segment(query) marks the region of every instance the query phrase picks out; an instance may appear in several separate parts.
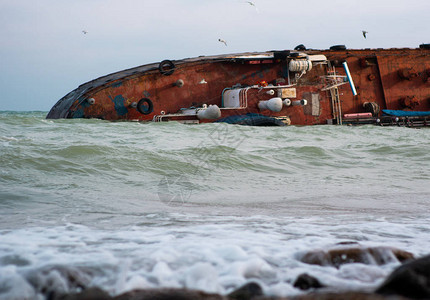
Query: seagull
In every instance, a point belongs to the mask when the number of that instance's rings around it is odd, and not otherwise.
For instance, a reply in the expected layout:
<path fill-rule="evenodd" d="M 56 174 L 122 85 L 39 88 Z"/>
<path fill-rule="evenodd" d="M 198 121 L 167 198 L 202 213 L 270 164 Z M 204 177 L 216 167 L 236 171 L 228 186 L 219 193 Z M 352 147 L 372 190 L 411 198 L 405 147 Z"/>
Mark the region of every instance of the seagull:
<path fill-rule="evenodd" d="M 257 12 L 259 12 L 257 6 L 255 5 L 256 4 L 251 1 L 245 1 L 245 3 L 247 3 L 252 6 L 254 6 Z"/>
<path fill-rule="evenodd" d="M 82 30 L 83 35 L 84 34 L 87 34 L 88 32 L 84 30 Z"/>
<path fill-rule="evenodd" d="M 204 79 L 203 79 L 198 83 L 201 84 L 207 84 L 207 81 Z"/>
<path fill-rule="evenodd" d="M 366 34 L 369 32 L 362 30 L 362 31 L 363 36 L 366 40 Z"/>
<path fill-rule="evenodd" d="M 225 46 L 227 46 L 227 42 L 226 41 L 222 39 L 218 39 L 218 41 L 225 44 Z"/>

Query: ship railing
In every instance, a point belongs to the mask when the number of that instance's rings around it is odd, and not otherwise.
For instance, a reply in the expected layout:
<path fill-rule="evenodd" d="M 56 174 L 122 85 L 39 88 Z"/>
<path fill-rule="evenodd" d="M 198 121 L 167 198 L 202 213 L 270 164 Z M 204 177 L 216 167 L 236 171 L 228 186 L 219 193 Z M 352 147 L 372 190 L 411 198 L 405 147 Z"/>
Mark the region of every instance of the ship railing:
<path fill-rule="evenodd" d="M 321 91 L 325 91 L 336 88 L 343 85 L 349 83 L 347 82 L 344 82 L 335 84 L 327 85 L 325 87 L 321 88 Z"/>
<path fill-rule="evenodd" d="M 248 104 L 248 98 L 247 96 L 248 88 L 245 89 L 240 92 L 239 102 L 240 100 L 239 104 L 241 108 L 247 108 Z"/>
<path fill-rule="evenodd" d="M 166 119 L 173 117 L 178 117 L 191 116 L 195 116 L 190 114 L 190 115 L 179 113 L 175 114 L 166 114 L 154 115 L 153 120 L 151 121 L 156 122 L 161 122 L 164 120 L 162 119 L 168 118 Z"/>
<path fill-rule="evenodd" d="M 207 104 L 204 104 L 203 107 L 199 107 L 195 108 L 194 107 L 188 108 L 183 108 L 179 110 L 179 112 L 171 114 L 167 114 L 163 111 L 158 115 L 154 115 L 153 119 L 151 120 L 154 122 L 160 122 L 164 121 L 165 118 L 167 122 L 169 118 L 176 117 L 192 118 L 190 119 L 192 120 L 197 120 L 197 116 L 199 111 L 207 108 Z"/>
<path fill-rule="evenodd" d="M 336 88 L 343 85 L 348 83 L 347 78 L 347 76 L 342 75 L 338 75 L 335 73 L 334 66 L 333 69 L 328 72 L 328 75 L 322 76 L 320 76 L 325 86 L 321 89 L 321 91 L 325 91 L 329 90 L 333 88 Z"/>
<path fill-rule="evenodd" d="M 253 86 L 252 87 L 252 88 L 267 89 L 275 89 L 290 88 L 297 85 L 298 84 L 291 84 L 287 85 L 276 85 L 278 86 L 270 85 L 262 87 L 257 85 Z"/>
<path fill-rule="evenodd" d="M 220 109 L 222 110 L 239 109 L 246 109 L 248 106 L 248 99 L 247 94 L 248 90 L 252 87 L 248 87 L 244 88 L 240 88 L 239 95 L 239 99 L 238 106 L 224 107 L 224 93 L 229 90 L 234 90 L 234 88 L 227 88 L 222 91 L 222 104 Z"/>

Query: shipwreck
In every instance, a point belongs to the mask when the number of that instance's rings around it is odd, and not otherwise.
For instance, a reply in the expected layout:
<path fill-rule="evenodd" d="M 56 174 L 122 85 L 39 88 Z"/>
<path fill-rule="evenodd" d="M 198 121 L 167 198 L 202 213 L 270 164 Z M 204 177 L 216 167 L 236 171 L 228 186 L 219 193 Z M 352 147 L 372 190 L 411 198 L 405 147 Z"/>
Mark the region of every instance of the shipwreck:
<path fill-rule="evenodd" d="M 268 126 L 334 124 L 342 125 L 369 124 L 407 126 L 413 127 L 430 126 L 430 44 L 422 44 L 418 48 L 386 49 L 348 49 L 343 45 L 337 45 L 325 50 L 306 49 L 302 44 L 291 50 L 283 50 L 197 57 L 179 60 L 166 60 L 121 71 L 101 77 L 83 84 L 60 99 L 48 113 L 47 118 L 94 118 L 116 121 L 120 120 L 162 122 L 174 121 L 189 124 L 212 122 L 226 122 L 235 124 Z"/>

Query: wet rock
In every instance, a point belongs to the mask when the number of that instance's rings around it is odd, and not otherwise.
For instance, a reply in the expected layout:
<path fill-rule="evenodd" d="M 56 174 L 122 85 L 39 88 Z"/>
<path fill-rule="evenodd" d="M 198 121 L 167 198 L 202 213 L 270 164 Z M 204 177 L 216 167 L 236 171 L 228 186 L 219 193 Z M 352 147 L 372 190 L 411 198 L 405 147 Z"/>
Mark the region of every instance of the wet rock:
<path fill-rule="evenodd" d="M 302 290 L 316 289 L 319 288 L 324 287 L 319 281 L 318 279 L 305 273 L 300 275 L 299 275 L 293 285 L 293 286 Z"/>
<path fill-rule="evenodd" d="M 108 293 L 104 291 L 99 288 L 93 287 L 95 288 L 89 288 L 83 291 L 83 292 L 72 294 L 56 295 L 52 294 L 46 298 L 48 299 L 46 300 L 109 300 L 113 299 Z"/>
<path fill-rule="evenodd" d="M 258 296 L 262 296 L 263 295 L 263 291 L 259 284 L 252 282 L 244 285 L 236 290 L 232 292 L 226 296 L 230 299 L 241 300 L 246 300 L 251 299 Z"/>
<path fill-rule="evenodd" d="M 49 266 L 30 272 L 27 276 L 27 280 L 35 289 L 39 293 L 45 295 L 62 295 L 66 293 L 77 293 L 86 289 L 91 282 L 90 275 L 77 268 L 61 266 Z"/>
<path fill-rule="evenodd" d="M 351 263 L 361 263 L 371 265 L 382 265 L 394 262 L 403 262 L 414 259 L 413 254 L 399 249 L 388 247 L 362 247 L 358 245 L 348 246 L 343 245 L 339 248 L 330 249 L 326 251 L 322 250 L 308 252 L 302 255 L 299 260 L 305 263 L 326 266 L 333 266 L 337 268 L 344 264 Z"/>
<path fill-rule="evenodd" d="M 125 293 L 113 298 L 113 299 L 118 300 L 227 300 L 226 298 L 220 295 L 216 294 L 211 294 L 200 291 L 191 290 L 183 289 L 167 289 L 157 289 L 139 290 L 135 290 Z"/>
<path fill-rule="evenodd" d="M 398 296 L 387 296 L 369 293 L 359 292 L 347 292 L 343 293 L 312 293 L 304 295 L 294 297 L 290 298 L 278 298 L 278 300 L 283 300 L 281 299 L 288 300 L 406 300 L 408 299 Z"/>
<path fill-rule="evenodd" d="M 418 299 L 430 299 L 430 255 L 406 263 L 395 270 L 392 273 L 380 287 L 376 291 L 376 293 L 387 295 L 401 295 L 409 298 Z"/>

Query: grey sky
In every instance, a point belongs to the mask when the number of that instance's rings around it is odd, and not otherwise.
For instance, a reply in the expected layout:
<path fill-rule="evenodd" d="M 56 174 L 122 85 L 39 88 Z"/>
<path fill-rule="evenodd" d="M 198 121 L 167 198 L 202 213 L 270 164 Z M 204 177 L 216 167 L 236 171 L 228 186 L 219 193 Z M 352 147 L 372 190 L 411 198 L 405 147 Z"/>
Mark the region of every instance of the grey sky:
<path fill-rule="evenodd" d="M 0 0 L 0 87 L 1 91 L 0 110 L 48 110 L 63 96 L 83 83 L 106 74 L 132 67 L 165 59 L 177 59 L 202 55 L 283 49 L 292 49 L 300 43 L 309 48 L 324 49 L 336 44 L 344 44 L 349 48 L 385 48 L 402 47 L 415 48 L 424 43 L 430 43 L 428 16 L 430 12 L 430 0 L 389 1 L 385 0 L 300 0 L 255 0 L 258 10 L 243 0 L 159 0 L 155 1 L 139 0 Z M 228 47 L 218 41 L 219 37 L 227 41 Z M 363 38 L 361 30 L 368 31 L 367 39 Z"/>

